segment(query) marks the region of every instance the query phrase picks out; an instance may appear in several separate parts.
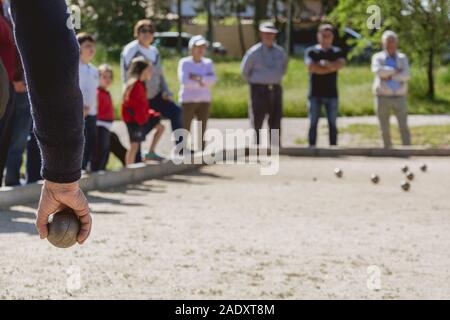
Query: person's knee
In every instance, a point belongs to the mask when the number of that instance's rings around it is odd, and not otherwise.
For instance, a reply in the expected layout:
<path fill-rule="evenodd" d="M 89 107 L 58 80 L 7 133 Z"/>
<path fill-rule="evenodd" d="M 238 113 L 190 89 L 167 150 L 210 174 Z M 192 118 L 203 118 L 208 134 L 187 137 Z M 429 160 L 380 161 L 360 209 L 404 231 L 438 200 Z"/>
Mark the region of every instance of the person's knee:
<path fill-rule="evenodd" d="M 160 123 L 156 125 L 156 128 L 157 132 L 161 134 L 165 132 L 166 129 L 164 125 Z"/>

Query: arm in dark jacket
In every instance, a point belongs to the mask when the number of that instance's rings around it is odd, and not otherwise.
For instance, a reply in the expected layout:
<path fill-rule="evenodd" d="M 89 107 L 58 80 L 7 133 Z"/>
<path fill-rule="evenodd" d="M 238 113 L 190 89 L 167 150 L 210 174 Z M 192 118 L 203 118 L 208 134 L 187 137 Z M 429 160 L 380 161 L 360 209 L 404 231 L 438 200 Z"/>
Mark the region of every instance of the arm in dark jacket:
<path fill-rule="evenodd" d="M 58 183 L 71 183 L 80 179 L 84 139 L 83 130 L 83 103 L 82 96 L 79 86 L 79 47 L 73 30 L 69 29 L 67 22 L 69 17 L 65 0 L 11 0 L 11 8 L 17 45 L 20 51 L 31 101 L 35 133 L 41 149 L 43 162 L 42 174 L 44 179 Z"/>

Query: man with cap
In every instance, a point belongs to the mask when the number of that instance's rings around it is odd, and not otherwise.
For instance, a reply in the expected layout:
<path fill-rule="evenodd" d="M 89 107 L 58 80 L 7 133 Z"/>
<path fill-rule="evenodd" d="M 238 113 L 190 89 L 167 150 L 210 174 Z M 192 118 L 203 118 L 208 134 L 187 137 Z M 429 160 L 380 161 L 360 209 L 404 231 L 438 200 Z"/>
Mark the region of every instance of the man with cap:
<path fill-rule="evenodd" d="M 259 29 L 260 33 L 261 42 L 255 45 L 249 49 L 243 59 L 241 66 L 241 71 L 243 76 L 250 86 L 250 98 L 249 113 L 253 128 L 256 129 L 257 143 L 260 144 L 260 136 L 259 131 L 262 127 L 267 113 L 269 116 L 268 123 L 271 130 L 281 129 L 282 109 L 282 80 L 287 71 L 288 61 L 288 57 L 283 48 L 276 44 L 275 42 L 278 31 L 273 23 L 267 22 L 261 24 Z"/>
<path fill-rule="evenodd" d="M 337 145 L 338 132 L 337 128 L 338 106 L 338 90 L 337 85 L 338 71 L 344 67 L 346 63 L 344 52 L 340 48 L 333 46 L 334 36 L 334 29 L 332 25 L 328 24 L 324 24 L 320 26 L 317 34 L 318 44 L 307 49 L 305 53 L 305 63 L 307 66 L 310 74 L 309 81 L 309 87 L 308 102 L 310 123 L 309 136 L 309 143 L 310 147 L 315 147 L 317 140 L 317 133 L 318 123 L 320 118 L 322 104 L 326 108 L 329 127 L 329 138 L 331 147 Z"/>

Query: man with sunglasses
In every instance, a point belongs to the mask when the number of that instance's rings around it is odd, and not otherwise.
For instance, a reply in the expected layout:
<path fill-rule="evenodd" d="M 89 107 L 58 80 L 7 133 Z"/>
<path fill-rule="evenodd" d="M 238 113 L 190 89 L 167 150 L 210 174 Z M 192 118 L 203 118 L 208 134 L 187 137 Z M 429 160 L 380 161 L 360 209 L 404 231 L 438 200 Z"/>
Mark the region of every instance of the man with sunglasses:
<path fill-rule="evenodd" d="M 333 46 L 334 36 L 334 28 L 329 24 L 324 24 L 319 27 L 317 36 L 318 40 L 318 45 L 308 48 L 305 53 L 305 63 L 307 66 L 310 74 L 308 102 L 310 123 L 309 138 L 309 143 L 311 147 L 315 147 L 317 142 L 317 133 L 318 123 L 320 118 L 322 104 L 326 108 L 329 127 L 329 137 L 331 146 L 337 145 L 338 130 L 337 129 L 338 105 L 338 90 L 337 85 L 338 71 L 344 67 L 346 63 L 345 56 L 341 49 Z"/>
<path fill-rule="evenodd" d="M 121 63 L 122 79 L 125 84 L 127 80 L 127 73 L 131 63 L 134 58 L 142 56 L 152 64 L 153 68 L 153 75 L 151 80 L 146 83 L 148 97 L 150 106 L 155 110 L 171 121 L 173 131 L 183 128 L 182 122 L 181 111 L 180 107 L 173 101 L 173 94 L 169 89 L 163 73 L 163 69 L 162 65 L 161 56 L 157 48 L 152 45 L 154 38 L 154 27 L 151 21 L 146 19 L 137 22 L 134 28 L 134 32 L 135 40 L 124 47 L 121 56 Z"/>

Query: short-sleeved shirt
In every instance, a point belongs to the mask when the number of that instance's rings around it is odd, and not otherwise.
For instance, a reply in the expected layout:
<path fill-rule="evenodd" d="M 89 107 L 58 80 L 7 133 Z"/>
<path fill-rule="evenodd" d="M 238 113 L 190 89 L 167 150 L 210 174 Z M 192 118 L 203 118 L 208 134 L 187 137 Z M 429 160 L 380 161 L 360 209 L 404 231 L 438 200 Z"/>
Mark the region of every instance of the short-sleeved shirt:
<path fill-rule="evenodd" d="M 338 81 L 338 73 L 334 72 L 326 75 L 321 75 L 310 73 L 309 97 L 336 98 L 338 97 L 337 79 Z M 345 55 L 341 49 L 334 46 L 327 50 L 323 49 L 320 45 L 316 45 L 307 49 L 305 53 L 305 64 L 309 65 L 314 62 L 319 62 L 322 60 L 327 60 L 331 62 L 337 61 L 339 59 L 344 58 L 345 60 Z"/>

